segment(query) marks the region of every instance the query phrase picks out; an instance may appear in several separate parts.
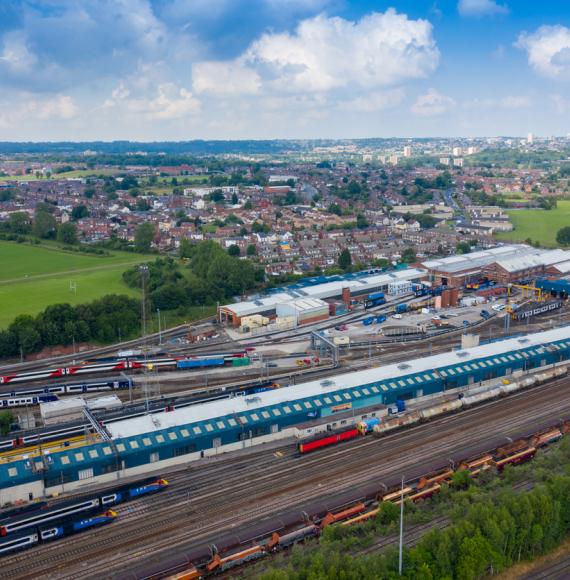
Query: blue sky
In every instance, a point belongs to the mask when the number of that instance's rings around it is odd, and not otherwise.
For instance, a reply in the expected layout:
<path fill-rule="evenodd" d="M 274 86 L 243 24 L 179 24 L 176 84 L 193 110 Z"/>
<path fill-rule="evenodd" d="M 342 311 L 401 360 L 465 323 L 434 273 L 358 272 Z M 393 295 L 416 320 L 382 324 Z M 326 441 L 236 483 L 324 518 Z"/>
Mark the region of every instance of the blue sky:
<path fill-rule="evenodd" d="M 570 13 L 565 0 L 375 0 L 0 0 L 0 140 L 53 140 L 130 139 L 134 140 L 420 136 L 562 135 L 570 132 Z"/>

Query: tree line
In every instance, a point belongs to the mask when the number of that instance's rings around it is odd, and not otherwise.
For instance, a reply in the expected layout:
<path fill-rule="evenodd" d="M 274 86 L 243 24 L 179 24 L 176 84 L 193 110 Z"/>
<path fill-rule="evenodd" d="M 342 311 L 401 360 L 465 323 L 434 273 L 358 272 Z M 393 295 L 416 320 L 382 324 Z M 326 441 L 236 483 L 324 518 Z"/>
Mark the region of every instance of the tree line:
<path fill-rule="evenodd" d="M 141 322 L 141 305 L 139 300 L 121 295 L 108 295 L 92 302 L 73 306 L 66 304 L 57 304 L 49 306 L 36 316 L 22 315 L 16 317 L 6 330 L 0 331 L 0 357 L 11 357 L 38 352 L 47 347 L 92 341 L 100 343 L 110 343 L 130 337 L 138 332 Z"/>
<path fill-rule="evenodd" d="M 194 244 L 184 240 L 181 245 L 180 254 L 187 262 L 186 267 L 172 257 L 158 258 L 153 262 L 146 264 L 148 273 L 146 283 L 150 305 L 153 309 L 170 310 L 192 306 L 210 305 L 229 299 L 261 285 L 264 281 L 264 270 L 247 259 L 239 259 L 234 252 L 226 251 L 214 241 L 204 241 Z M 133 288 L 142 288 L 141 266 L 134 266 L 123 273 L 123 279 L 127 285 Z"/>

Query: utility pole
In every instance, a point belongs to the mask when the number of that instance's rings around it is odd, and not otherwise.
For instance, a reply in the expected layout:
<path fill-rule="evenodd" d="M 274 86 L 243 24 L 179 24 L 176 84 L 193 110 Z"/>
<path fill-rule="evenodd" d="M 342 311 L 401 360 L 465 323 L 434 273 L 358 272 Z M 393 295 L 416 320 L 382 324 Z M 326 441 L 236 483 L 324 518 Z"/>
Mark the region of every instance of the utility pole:
<path fill-rule="evenodd" d="M 149 413 L 149 397 L 148 365 L 147 331 L 146 324 L 146 284 L 148 273 L 148 266 L 144 265 L 139 266 L 139 271 L 141 275 L 141 286 L 142 294 L 141 313 L 141 317 L 143 348 L 144 363 L 143 378 L 143 386 L 145 398 L 145 403 L 146 413 Z"/>
<path fill-rule="evenodd" d="M 160 309 L 158 308 L 157 307 L 158 325 L 159 343 L 159 345 L 162 345 L 161 323 L 161 318 Z"/>
<path fill-rule="evenodd" d="M 399 550 L 399 575 L 402 576 L 403 566 L 403 534 L 404 512 L 404 477 L 402 474 L 401 483 L 400 511 L 400 527 Z"/>

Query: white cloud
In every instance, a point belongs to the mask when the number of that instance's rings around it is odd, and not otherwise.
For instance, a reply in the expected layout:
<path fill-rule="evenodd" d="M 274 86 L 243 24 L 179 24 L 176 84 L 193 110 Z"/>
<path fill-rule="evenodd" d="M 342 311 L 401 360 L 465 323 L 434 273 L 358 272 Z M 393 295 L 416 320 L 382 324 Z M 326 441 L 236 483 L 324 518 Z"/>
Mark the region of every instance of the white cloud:
<path fill-rule="evenodd" d="M 509 14 L 509 7 L 505 4 L 500 4 L 495 0 L 459 0 L 458 6 L 458 10 L 461 15 L 467 17 L 472 17 L 491 16 L 499 14 Z"/>
<path fill-rule="evenodd" d="M 23 122 L 33 120 L 37 121 L 70 120 L 76 117 L 79 113 L 79 109 L 72 98 L 67 95 L 60 95 L 44 97 L 33 96 L 28 93 L 20 93 L 17 95 L 12 95 L 11 99 L 4 103 L 0 103 L 0 127 L 14 127 Z"/>
<path fill-rule="evenodd" d="M 216 89 L 219 85 L 215 77 L 227 75 L 233 82 L 233 68 L 239 71 L 239 79 L 248 78 L 252 81 L 260 79 L 264 88 L 281 92 L 325 92 L 346 87 L 371 88 L 396 85 L 408 80 L 426 77 L 436 69 L 440 54 L 432 35 L 432 26 L 427 20 L 412 20 L 390 8 L 386 13 L 372 13 L 355 22 L 336 17 L 329 18 L 323 15 L 302 21 L 294 33 L 267 33 L 254 42 L 239 58 L 232 62 L 215 63 L 200 63 L 193 68 L 199 73 L 193 90 Z"/>
<path fill-rule="evenodd" d="M 555 110 L 558 114 L 566 114 L 570 109 L 570 100 L 559 94 L 552 94 L 551 98 L 553 102 Z"/>
<path fill-rule="evenodd" d="M 527 52 L 529 65 L 542 75 L 555 78 L 570 75 L 570 28 L 560 25 L 554 26 L 542 26 L 535 32 L 531 34 L 525 32 L 519 36 L 515 46 Z"/>
<path fill-rule="evenodd" d="M 219 94 L 256 94 L 260 88 L 261 80 L 257 72 L 252 69 L 245 66 L 237 60 L 233 61 L 221 62 L 203 62 L 197 63 L 192 67 L 193 89 L 196 93 L 202 93 L 209 92 Z"/>
<path fill-rule="evenodd" d="M 3 37 L 3 50 L 0 56 L 0 63 L 6 66 L 11 72 L 18 73 L 26 73 L 32 70 L 37 61 L 37 57 L 28 47 L 25 35 L 21 32 L 16 31 L 8 33 Z"/>
<path fill-rule="evenodd" d="M 405 95 L 405 91 L 400 88 L 382 92 L 375 92 L 371 94 L 354 98 L 350 100 L 340 102 L 338 107 L 342 110 L 352 112 L 374 112 L 395 107 L 403 102 Z"/>
<path fill-rule="evenodd" d="M 463 103 L 462 102 L 462 107 L 467 110 L 497 109 L 510 110 L 515 110 L 527 108 L 532 105 L 532 100 L 529 96 L 523 95 L 510 95 L 498 98 L 474 98 Z"/>
<path fill-rule="evenodd" d="M 441 94 L 435 88 L 430 88 L 425 94 L 418 96 L 414 104 L 412 105 L 411 110 L 415 115 L 423 117 L 440 116 L 455 107 L 456 103 L 451 97 Z"/>
<path fill-rule="evenodd" d="M 104 101 L 102 109 L 113 110 L 114 115 L 120 115 L 120 111 L 133 115 L 142 115 L 151 120 L 166 120 L 179 119 L 198 112 L 201 108 L 201 103 L 190 91 L 173 83 L 167 82 L 160 83 L 146 93 L 133 91 L 128 85 L 122 82 L 113 90 L 111 98 Z"/>

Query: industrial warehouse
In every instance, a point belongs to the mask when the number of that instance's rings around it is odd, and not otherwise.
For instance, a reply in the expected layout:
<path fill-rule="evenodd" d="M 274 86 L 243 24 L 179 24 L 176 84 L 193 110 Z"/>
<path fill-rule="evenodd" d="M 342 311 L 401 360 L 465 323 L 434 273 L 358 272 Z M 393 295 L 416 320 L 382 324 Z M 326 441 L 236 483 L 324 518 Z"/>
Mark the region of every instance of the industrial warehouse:
<path fill-rule="evenodd" d="M 218 307 L 218 319 L 221 323 L 247 330 L 251 327 L 266 325 L 272 323 L 288 328 L 325 320 L 330 316 L 343 314 L 359 302 L 363 302 L 370 294 L 383 291 L 394 297 L 409 292 L 412 286 L 420 283 L 434 287 L 462 288 L 486 280 L 501 286 L 543 277 L 566 278 L 570 273 L 570 251 L 538 249 L 527 245 L 506 245 L 463 255 L 457 255 L 420 262 L 413 267 L 386 272 L 366 271 L 353 274 L 304 279 L 298 283 L 261 297 Z"/>
<path fill-rule="evenodd" d="M 298 436 L 300 424 L 305 431 L 308 421 L 322 422 L 323 418 L 330 417 L 333 424 L 337 413 L 393 403 L 427 396 L 504 377 L 515 377 L 535 369 L 557 364 L 570 359 L 570 325 L 560 328 L 414 360 L 336 376 L 330 379 L 308 382 L 250 396 L 232 397 L 178 409 L 166 409 L 160 412 L 112 422 L 98 429 L 97 442 L 36 457 L 17 456 L 0 464 L 1 502 L 31 499 L 77 489 L 94 482 L 112 482 L 124 476 L 141 474 L 262 443 Z"/>

